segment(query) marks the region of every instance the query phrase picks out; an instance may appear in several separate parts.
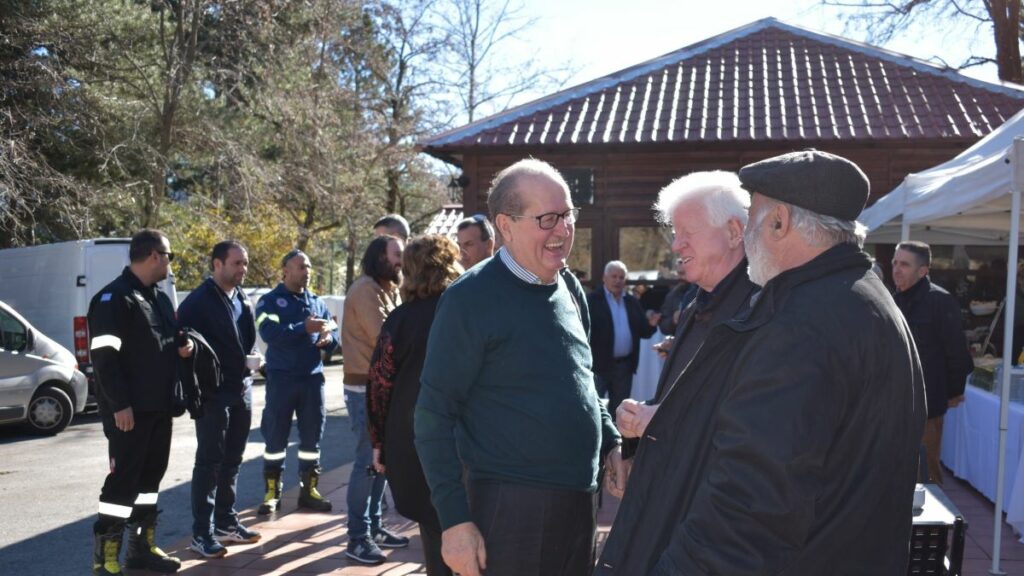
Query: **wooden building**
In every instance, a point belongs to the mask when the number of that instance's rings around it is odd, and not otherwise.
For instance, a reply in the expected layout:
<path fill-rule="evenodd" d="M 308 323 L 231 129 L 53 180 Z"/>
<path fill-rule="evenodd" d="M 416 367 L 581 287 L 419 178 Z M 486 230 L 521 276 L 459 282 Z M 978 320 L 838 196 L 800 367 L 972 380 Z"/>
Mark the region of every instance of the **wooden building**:
<path fill-rule="evenodd" d="M 603 77 L 421 141 L 422 151 L 460 167 L 465 214 L 486 213 L 486 190 L 496 171 L 526 156 L 546 160 L 564 172 L 581 213 L 571 267 L 595 277 L 608 259 L 622 259 L 631 270 L 668 271 L 674 260 L 669 250 L 670 232 L 655 223 L 651 207 L 661 187 L 691 171 L 719 169 L 734 170 L 748 163 L 785 152 L 812 147 L 846 156 L 859 164 L 871 180 L 872 199 L 887 193 L 908 175 L 952 158 L 1024 107 L 1024 88 L 975 80 L 924 61 L 843 38 L 819 33 L 768 18 Z"/>

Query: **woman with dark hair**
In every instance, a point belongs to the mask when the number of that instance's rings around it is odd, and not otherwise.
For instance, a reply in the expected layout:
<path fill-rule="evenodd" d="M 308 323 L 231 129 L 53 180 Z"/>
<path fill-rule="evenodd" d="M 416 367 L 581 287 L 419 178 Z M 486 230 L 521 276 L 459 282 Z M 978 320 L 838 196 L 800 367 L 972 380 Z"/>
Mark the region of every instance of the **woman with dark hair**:
<path fill-rule="evenodd" d="M 407 245 L 402 257 L 403 283 L 401 287 L 402 304 L 389 315 L 382 328 L 371 359 L 367 403 L 370 436 L 374 451 L 374 467 L 378 473 L 386 473 L 391 486 L 397 511 L 404 516 L 419 523 L 427 574 L 431 576 L 452 575 L 442 558 L 440 522 L 430 500 L 430 493 L 413 442 L 413 415 L 420 387 L 419 377 L 424 363 L 428 336 L 441 293 L 462 274 L 459 248 L 450 238 L 438 235 L 426 235 L 415 239 Z"/>

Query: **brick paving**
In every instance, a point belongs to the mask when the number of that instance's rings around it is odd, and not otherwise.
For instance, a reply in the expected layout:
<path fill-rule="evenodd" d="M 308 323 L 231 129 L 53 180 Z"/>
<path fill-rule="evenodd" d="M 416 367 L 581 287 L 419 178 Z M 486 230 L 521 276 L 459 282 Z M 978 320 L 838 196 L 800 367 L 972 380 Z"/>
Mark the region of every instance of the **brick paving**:
<path fill-rule="evenodd" d="M 264 538 L 257 544 L 229 546 L 229 555 L 219 559 L 206 560 L 187 550 L 189 540 L 178 541 L 169 552 L 183 559 L 181 574 L 189 576 L 257 576 L 320 574 L 360 576 L 423 576 L 422 549 L 416 525 L 391 511 L 385 514 L 385 523 L 412 539 L 407 549 L 385 551 L 389 560 L 380 566 L 364 566 L 348 560 L 344 555 L 346 536 L 345 491 L 351 464 L 326 472 L 317 487 L 335 504 L 331 513 L 296 512 L 297 486 L 284 493 L 282 510 L 264 520 L 257 517 L 253 508 L 242 513 L 243 523 L 262 532 Z M 969 525 L 966 535 L 963 576 L 986 576 L 991 565 L 994 505 L 966 483 L 956 479 L 947 471 L 946 493 L 961 511 Z M 1024 546 L 1013 536 L 1011 528 L 1003 523 L 1001 570 L 1008 574 L 1024 576 Z M 603 545 L 619 502 L 606 494 L 598 518 L 598 546 Z"/>

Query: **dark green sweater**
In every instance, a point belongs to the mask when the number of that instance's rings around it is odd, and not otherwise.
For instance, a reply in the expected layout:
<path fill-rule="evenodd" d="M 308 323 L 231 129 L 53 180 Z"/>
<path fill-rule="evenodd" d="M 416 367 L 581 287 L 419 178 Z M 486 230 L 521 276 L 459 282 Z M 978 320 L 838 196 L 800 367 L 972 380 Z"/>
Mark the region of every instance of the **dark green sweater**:
<path fill-rule="evenodd" d="M 589 315 L 582 287 L 570 274 L 560 275 L 557 285 L 531 285 L 514 276 L 498 257 L 468 272 L 443 293 L 429 337 L 415 417 L 416 446 L 443 529 L 471 520 L 462 475 L 464 462 L 472 480 L 491 479 L 535 486 L 588 492 L 595 490 L 599 457 L 620 439 L 594 388 L 591 353 L 588 343 Z"/>

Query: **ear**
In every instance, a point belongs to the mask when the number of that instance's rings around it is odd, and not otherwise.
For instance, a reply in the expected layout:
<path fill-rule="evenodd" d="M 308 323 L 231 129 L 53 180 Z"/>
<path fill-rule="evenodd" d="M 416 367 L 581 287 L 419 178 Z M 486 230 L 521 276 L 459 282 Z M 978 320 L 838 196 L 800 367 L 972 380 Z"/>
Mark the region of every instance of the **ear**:
<path fill-rule="evenodd" d="M 918 279 L 919 279 L 923 278 L 928 275 L 930 270 L 929 266 L 921 266 L 918 270 L 918 275 L 917 273 Z"/>
<path fill-rule="evenodd" d="M 496 217 L 494 221 L 495 226 L 501 235 L 505 243 L 507 243 L 511 237 L 511 227 L 512 219 L 507 216 L 507 215 L 499 213 Z"/>
<path fill-rule="evenodd" d="M 728 239 L 730 248 L 737 248 L 743 243 L 743 226 L 737 218 L 730 218 L 727 222 Z"/>
<path fill-rule="evenodd" d="M 777 204 L 771 211 L 767 217 L 767 225 L 773 238 L 781 239 L 787 236 L 792 228 L 791 212 L 788 206 L 781 204 Z"/>

